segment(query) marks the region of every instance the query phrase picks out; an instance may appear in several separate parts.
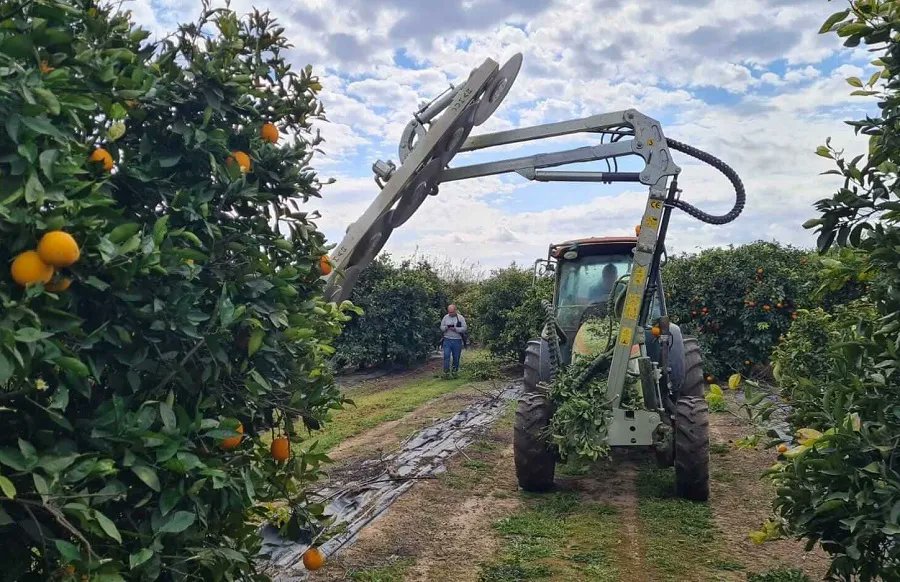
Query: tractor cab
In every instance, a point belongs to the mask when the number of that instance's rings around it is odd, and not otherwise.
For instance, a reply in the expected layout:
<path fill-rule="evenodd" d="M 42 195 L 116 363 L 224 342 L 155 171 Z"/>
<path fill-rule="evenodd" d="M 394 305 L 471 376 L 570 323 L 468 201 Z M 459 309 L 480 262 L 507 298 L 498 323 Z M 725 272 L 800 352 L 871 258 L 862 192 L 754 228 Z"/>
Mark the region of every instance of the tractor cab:
<path fill-rule="evenodd" d="M 564 341 L 560 347 L 563 362 L 571 362 L 573 346 L 578 344 L 579 331 L 586 320 L 593 317 L 606 317 L 611 293 L 620 292 L 624 289 L 632 267 L 633 251 L 637 241 L 636 237 L 594 237 L 563 242 L 550 246 L 548 262 L 555 261 L 555 286 L 554 303 L 557 323 L 569 341 Z M 664 305 L 661 286 L 657 277 L 655 293 L 650 308 L 650 321 L 656 320 L 663 313 Z"/>

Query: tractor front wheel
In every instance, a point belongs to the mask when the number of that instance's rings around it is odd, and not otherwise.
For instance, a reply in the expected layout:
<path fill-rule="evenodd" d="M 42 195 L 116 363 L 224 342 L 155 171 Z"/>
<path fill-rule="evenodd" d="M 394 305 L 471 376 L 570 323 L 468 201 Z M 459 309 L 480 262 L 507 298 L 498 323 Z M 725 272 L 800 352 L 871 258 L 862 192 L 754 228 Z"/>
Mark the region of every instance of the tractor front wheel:
<path fill-rule="evenodd" d="M 682 396 L 676 404 L 675 424 L 674 455 L 676 494 L 680 497 L 695 501 L 707 501 L 709 497 L 709 419 L 708 406 L 704 398 L 699 396 Z"/>
<path fill-rule="evenodd" d="M 552 405 L 547 395 L 540 392 L 531 392 L 523 395 L 519 400 L 515 418 L 514 435 L 514 459 L 518 484 L 524 490 L 530 492 L 542 492 L 550 490 L 553 486 L 556 460 L 556 456 L 546 439 L 545 431 L 550 422 L 552 414 Z"/>

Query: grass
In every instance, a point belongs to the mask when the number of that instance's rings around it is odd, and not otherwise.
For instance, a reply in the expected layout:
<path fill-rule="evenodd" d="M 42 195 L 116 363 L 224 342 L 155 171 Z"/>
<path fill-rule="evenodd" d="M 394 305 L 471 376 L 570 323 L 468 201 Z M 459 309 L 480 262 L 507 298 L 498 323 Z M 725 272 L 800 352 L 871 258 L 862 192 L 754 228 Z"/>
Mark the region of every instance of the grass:
<path fill-rule="evenodd" d="M 725 455 L 729 453 L 731 449 L 730 445 L 726 443 L 710 443 L 710 450 L 711 454 L 718 455 Z"/>
<path fill-rule="evenodd" d="M 657 570 L 661 578 L 666 580 L 709 579 L 709 570 L 733 570 L 741 564 L 722 561 L 718 555 L 715 543 L 716 535 L 710 505 L 674 498 L 674 474 L 671 470 L 661 469 L 647 465 L 639 471 L 637 482 L 638 502 L 638 514 L 649 564 Z"/>
<path fill-rule="evenodd" d="M 352 399 L 354 403 L 341 410 L 331 412 L 323 430 L 312 434 L 306 441 L 318 440 L 320 451 L 328 451 L 346 439 L 376 427 L 384 423 L 399 419 L 431 400 L 448 393 L 458 390 L 468 383 L 467 379 L 416 378 L 391 389 L 359 394 Z"/>
<path fill-rule="evenodd" d="M 747 578 L 748 582 L 811 582 L 811 579 L 800 570 L 796 569 L 781 569 L 757 574 L 748 574 Z"/>
<path fill-rule="evenodd" d="M 406 572 L 413 563 L 413 559 L 405 558 L 388 565 L 349 572 L 350 580 L 357 582 L 402 582 Z"/>
<path fill-rule="evenodd" d="M 501 539 L 501 549 L 497 558 L 488 563 L 482 564 L 479 580 L 483 582 L 505 582 L 537 580 L 558 580 L 562 581 L 588 579 L 600 582 L 617 580 L 619 573 L 614 562 L 614 554 L 617 541 L 616 532 L 617 510 L 604 504 L 582 502 L 576 495 L 569 493 L 558 493 L 553 495 L 527 496 L 524 509 L 495 523 L 494 527 Z"/>

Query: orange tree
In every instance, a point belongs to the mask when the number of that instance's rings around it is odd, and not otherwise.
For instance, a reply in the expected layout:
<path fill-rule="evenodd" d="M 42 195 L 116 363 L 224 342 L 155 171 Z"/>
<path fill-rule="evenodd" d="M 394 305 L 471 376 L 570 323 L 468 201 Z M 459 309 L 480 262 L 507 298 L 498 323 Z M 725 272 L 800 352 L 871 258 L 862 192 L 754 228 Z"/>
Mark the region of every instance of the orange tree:
<path fill-rule="evenodd" d="M 321 455 L 299 451 L 286 462 L 276 462 L 259 438 L 269 432 L 292 434 L 298 417 L 313 427 L 340 400 L 324 362 L 345 318 L 342 307 L 321 300 L 320 262 L 325 240 L 300 205 L 319 191 L 316 175 L 308 166 L 315 140 L 309 139 L 310 119 L 322 113 L 314 93 L 320 88 L 308 68 L 295 73 L 281 55 L 288 45 L 276 23 L 260 12 L 241 19 L 228 10 L 203 9 L 202 18 L 155 45 L 122 14 L 87 0 L 10 0 L 0 5 L 0 297 L 0 553 L 1 579 L 231 579 L 254 576 L 260 524 L 270 501 L 286 499 L 294 509 L 283 528 L 309 532 L 322 508 L 304 502 L 302 483 L 316 475 Z"/>
<path fill-rule="evenodd" d="M 869 137 L 868 154 L 849 160 L 829 144 L 819 148 L 819 154 L 835 160 L 835 173 L 843 178 L 843 184 L 834 195 L 815 204 L 820 215 L 804 225 L 819 232 L 818 246 L 822 251 L 833 245 L 855 249 L 865 258 L 854 274 L 853 262 L 844 257 L 830 270 L 838 284 L 859 279 L 858 273 L 876 273 L 868 294 L 878 316 L 873 325 L 862 325 L 832 349 L 827 369 L 838 370 L 837 379 L 825 373 L 811 378 L 822 397 L 801 403 L 805 417 L 813 419 L 820 431 L 812 432 L 808 426 L 796 426 L 802 442 L 785 453 L 785 458 L 770 473 L 777 487 L 775 509 L 782 532 L 808 540 L 810 546 L 819 543 L 832 557 L 830 574 L 841 580 L 900 580 L 900 343 L 900 294 L 896 283 L 900 280 L 900 152 L 900 41 L 896 32 L 900 27 L 900 12 L 897 1 L 857 0 L 825 21 L 821 33 L 835 32 L 849 48 L 865 43 L 875 55 L 875 73 L 866 81 L 855 78 L 847 79 L 857 95 L 877 96 L 878 113 L 850 123 L 856 131 Z"/>
<path fill-rule="evenodd" d="M 779 338 L 791 325 L 798 307 L 805 307 L 810 293 L 814 288 L 816 262 L 806 251 L 762 241 L 735 247 L 705 250 L 695 255 L 681 255 L 670 259 L 663 269 L 668 311 L 687 333 L 698 336 L 705 347 L 705 369 L 716 376 L 739 371 L 747 371 L 752 365 L 766 363 Z"/>

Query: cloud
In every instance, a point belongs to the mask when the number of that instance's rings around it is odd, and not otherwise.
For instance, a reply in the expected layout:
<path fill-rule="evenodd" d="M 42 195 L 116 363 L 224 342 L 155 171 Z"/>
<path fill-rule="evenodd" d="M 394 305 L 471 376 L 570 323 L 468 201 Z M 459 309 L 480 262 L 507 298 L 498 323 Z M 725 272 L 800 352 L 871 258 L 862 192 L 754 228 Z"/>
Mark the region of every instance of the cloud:
<path fill-rule="evenodd" d="M 525 55 L 521 73 L 500 108 L 476 134 L 633 108 L 661 121 L 664 133 L 715 154 L 738 170 L 747 188 L 747 207 L 738 221 L 723 227 L 708 226 L 679 212 L 673 214 L 668 246 L 674 251 L 766 239 L 808 246 L 814 238 L 798 226 L 813 214 L 812 203 L 835 189 L 834 179 L 820 174 L 830 163 L 813 152 L 829 136 L 850 151 L 864 151 L 865 141 L 854 137 L 843 121 L 873 110 L 873 101 L 849 96 L 846 76 L 869 77 L 867 51 L 843 48 L 836 37 L 818 34 L 818 28 L 835 7 L 819 0 L 669 0 L 427 0 L 344 1 L 302 0 L 292 3 L 269 3 L 294 46 L 288 57 L 296 65 L 312 63 L 324 86 L 321 96 L 330 122 L 316 124 L 326 139 L 313 163 L 323 176 L 337 177 L 310 206 L 323 211 L 318 224 L 336 243 L 379 192 L 370 172 L 375 159 L 397 159 L 397 141 L 414 111 L 490 57 L 501 64 L 518 51 Z M 386 249 L 395 254 L 418 252 L 457 258 L 476 258 L 485 266 L 532 262 L 553 241 L 590 235 L 630 234 L 640 217 L 647 194 L 642 186 L 532 184 L 513 174 L 447 184 L 394 234 Z M 733 197 L 728 182 L 711 168 L 674 151 L 685 199 L 711 212 L 726 212 Z M 131 5 L 138 19 L 159 35 L 175 21 L 195 17 L 198 11 L 170 0 L 135 0 Z M 458 156 L 453 165 L 597 143 L 597 136 L 582 135 Z M 232 0 L 235 10 L 249 11 L 252 0 Z"/>

